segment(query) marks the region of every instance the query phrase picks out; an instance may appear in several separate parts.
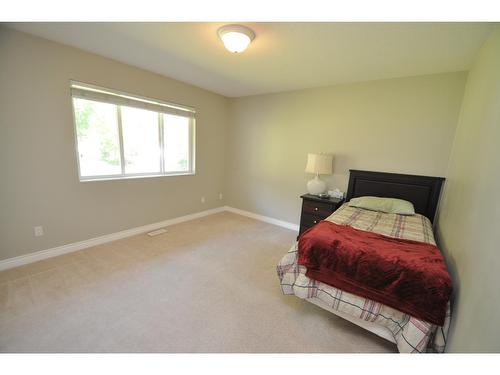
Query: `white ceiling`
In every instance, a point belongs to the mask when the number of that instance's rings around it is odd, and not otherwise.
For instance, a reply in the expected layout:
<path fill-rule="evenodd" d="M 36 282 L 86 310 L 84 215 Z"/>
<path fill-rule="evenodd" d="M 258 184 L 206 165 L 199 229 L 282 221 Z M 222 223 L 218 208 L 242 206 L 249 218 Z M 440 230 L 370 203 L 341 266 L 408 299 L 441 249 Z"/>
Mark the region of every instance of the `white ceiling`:
<path fill-rule="evenodd" d="M 256 38 L 243 54 L 232 54 L 225 50 L 216 33 L 222 23 L 14 23 L 7 26 L 69 45 L 136 66 L 231 97 L 277 92 L 343 83 L 466 70 L 470 68 L 473 58 L 491 30 L 493 24 L 479 23 L 243 23 L 255 30 Z"/>

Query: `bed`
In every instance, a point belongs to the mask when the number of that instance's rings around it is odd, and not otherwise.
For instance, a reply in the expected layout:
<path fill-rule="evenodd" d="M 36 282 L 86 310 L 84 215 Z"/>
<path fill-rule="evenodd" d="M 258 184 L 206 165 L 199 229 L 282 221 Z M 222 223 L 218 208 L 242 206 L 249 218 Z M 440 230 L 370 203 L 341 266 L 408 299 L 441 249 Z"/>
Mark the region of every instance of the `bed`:
<path fill-rule="evenodd" d="M 443 352 L 446 344 L 446 338 L 450 322 L 450 306 L 448 301 L 443 325 L 433 324 L 375 300 L 362 297 L 306 276 L 307 268 L 298 264 L 298 243 L 295 243 L 278 264 L 277 271 L 283 293 L 287 295 L 293 295 L 306 300 L 396 344 L 400 353 Z M 435 245 L 432 227 L 441 189 L 444 178 L 351 170 L 346 198 L 346 202 L 353 198 L 364 196 L 374 196 L 403 199 L 411 202 L 415 209 L 415 215 L 409 216 L 376 212 L 350 206 L 346 203 L 325 220 L 338 225 L 348 226 L 363 231 L 377 233 L 388 237 Z"/>

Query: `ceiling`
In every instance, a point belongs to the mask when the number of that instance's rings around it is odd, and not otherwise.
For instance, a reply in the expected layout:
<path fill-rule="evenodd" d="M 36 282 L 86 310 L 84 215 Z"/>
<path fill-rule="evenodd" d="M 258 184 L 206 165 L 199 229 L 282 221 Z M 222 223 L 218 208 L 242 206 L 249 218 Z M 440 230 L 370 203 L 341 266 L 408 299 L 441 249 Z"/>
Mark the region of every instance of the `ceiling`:
<path fill-rule="evenodd" d="M 215 31 L 224 23 L 205 23 L 10 23 L 10 27 L 88 51 L 195 85 L 229 97 L 234 97 L 285 91 L 344 83 L 457 71 L 468 70 L 479 48 L 494 25 L 485 23 L 243 23 L 255 30 L 256 38 L 243 54 L 231 54 L 223 46 Z"/>

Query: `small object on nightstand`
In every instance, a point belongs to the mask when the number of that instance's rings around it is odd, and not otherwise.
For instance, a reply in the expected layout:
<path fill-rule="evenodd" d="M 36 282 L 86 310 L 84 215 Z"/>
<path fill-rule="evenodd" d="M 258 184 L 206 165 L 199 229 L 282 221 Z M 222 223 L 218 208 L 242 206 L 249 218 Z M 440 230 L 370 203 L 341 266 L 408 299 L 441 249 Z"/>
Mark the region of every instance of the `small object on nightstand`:
<path fill-rule="evenodd" d="M 345 199 L 340 198 L 332 198 L 334 197 L 321 198 L 316 195 L 306 194 L 301 196 L 303 200 L 302 207 L 299 236 L 306 230 L 328 217 L 342 205 Z"/>
<path fill-rule="evenodd" d="M 323 199 L 327 199 L 330 198 L 330 195 L 326 193 L 320 193 L 322 194 L 318 194 L 318 197 Z"/>
<path fill-rule="evenodd" d="M 337 188 L 334 190 L 328 191 L 328 193 L 331 197 L 338 198 L 343 198 L 344 196 L 343 192 Z"/>

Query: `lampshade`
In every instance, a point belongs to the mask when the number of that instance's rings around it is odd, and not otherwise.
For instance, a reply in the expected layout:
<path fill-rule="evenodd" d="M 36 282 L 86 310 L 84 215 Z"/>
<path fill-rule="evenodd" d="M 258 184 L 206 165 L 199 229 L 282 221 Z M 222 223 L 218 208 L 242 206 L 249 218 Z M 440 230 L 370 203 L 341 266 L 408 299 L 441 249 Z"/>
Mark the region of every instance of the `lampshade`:
<path fill-rule="evenodd" d="M 329 154 L 319 154 L 309 153 L 306 167 L 305 172 L 315 174 L 332 174 L 332 168 L 333 156 Z"/>

